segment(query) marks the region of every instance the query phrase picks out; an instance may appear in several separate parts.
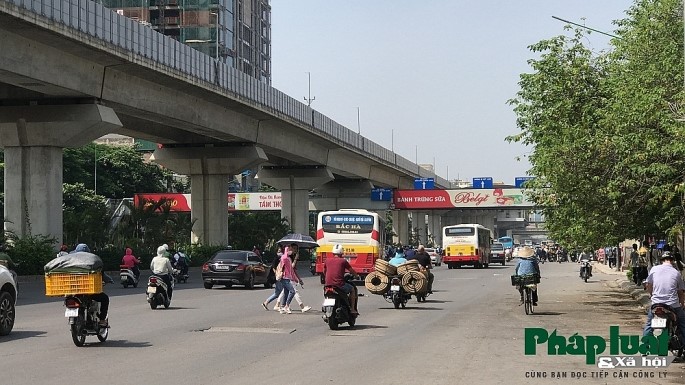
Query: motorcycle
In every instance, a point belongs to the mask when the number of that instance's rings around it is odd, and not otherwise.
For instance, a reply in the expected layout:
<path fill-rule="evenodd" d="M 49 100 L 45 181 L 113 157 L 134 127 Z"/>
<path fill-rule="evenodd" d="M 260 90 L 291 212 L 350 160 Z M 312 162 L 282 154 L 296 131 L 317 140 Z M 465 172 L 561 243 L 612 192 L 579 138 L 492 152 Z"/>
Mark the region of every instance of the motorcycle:
<path fill-rule="evenodd" d="M 411 300 L 411 295 L 405 291 L 401 285 L 401 279 L 397 276 L 393 276 L 390 281 L 390 290 L 383 295 L 386 301 L 394 305 L 395 309 L 399 309 L 400 307 L 405 308 L 407 303 L 410 298 Z"/>
<path fill-rule="evenodd" d="M 125 265 L 120 265 L 120 282 L 125 289 L 130 285 L 137 289 L 139 279 L 140 278 L 136 276 L 131 268 L 129 268 Z"/>
<path fill-rule="evenodd" d="M 168 289 L 167 285 L 164 281 L 161 276 L 155 275 L 151 275 L 148 280 L 147 295 L 147 301 L 150 305 L 151 309 L 155 310 L 158 306 L 162 305 L 167 309 L 170 305 L 171 300 L 168 295 Z M 174 280 L 171 281 L 172 289 L 174 286 Z"/>
<path fill-rule="evenodd" d="M 172 275 L 173 277 L 173 281 L 176 283 L 187 283 L 188 277 L 189 279 L 189 275 L 186 270 L 186 272 L 179 271 L 175 271 Z"/>
<path fill-rule="evenodd" d="M 557 260 L 559 262 L 557 263 L 568 262 L 568 256 L 566 254 L 562 253 L 563 254 L 558 254 Z"/>
<path fill-rule="evenodd" d="M 590 269 L 590 261 L 586 260 L 581 260 L 580 278 L 584 280 L 584 282 L 587 282 L 589 277 L 591 276 Z"/>
<path fill-rule="evenodd" d="M 353 328 L 356 322 L 357 315 L 351 313 L 351 305 L 347 294 L 334 287 L 328 286 L 324 286 L 324 301 L 322 306 L 323 318 L 324 322 L 326 322 L 331 330 L 337 330 L 340 324 L 347 323 Z M 352 284 L 353 276 L 350 274 L 345 274 L 345 282 Z"/>
<path fill-rule="evenodd" d="M 69 319 L 72 339 L 75 345 L 79 347 L 83 346 L 88 335 L 96 335 L 100 342 L 105 342 L 108 336 L 109 326 L 101 326 L 97 317 L 100 307 L 100 303 L 94 300 L 88 295 L 76 294 L 78 295 L 71 295 L 66 297 L 64 303 L 66 308 L 65 313 L 65 317 Z"/>
<path fill-rule="evenodd" d="M 681 341 L 680 332 L 678 327 L 677 316 L 669 305 L 656 303 L 652 305 L 651 308 L 653 315 L 651 326 L 653 330 L 658 332 L 658 334 L 667 333 L 669 337 L 668 342 L 668 350 L 672 352 L 677 357 L 682 357 L 685 349 L 685 341 Z"/>

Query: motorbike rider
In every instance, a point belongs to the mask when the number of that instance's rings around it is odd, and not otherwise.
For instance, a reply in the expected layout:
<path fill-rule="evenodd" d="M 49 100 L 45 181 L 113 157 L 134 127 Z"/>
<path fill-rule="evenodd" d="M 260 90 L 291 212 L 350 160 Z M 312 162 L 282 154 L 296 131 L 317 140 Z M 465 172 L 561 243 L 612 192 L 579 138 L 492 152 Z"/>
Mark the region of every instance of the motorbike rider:
<path fill-rule="evenodd" d="M 125 250 L 125 254 L 122 259 L 122 265 L 131 270 L 134 274 L 137 280 L 140 276 L 140 271 L 137 265 L 142 262 L 132 254 L 132 249 L 127 247 Z"/>
<path fill-rule="evenodd" d="M 59 251 L 56 256 L 57 257 L 63 256 L 69 254 L 68 250 L 68 246 L 66 244 L 62 244 Z"/>
<path fill-rule="evenodd" d="M 103 327 L 107 327 L 108 323 L 107 319 L 109 303 L 109 297 L 106 293 L 103 292 L 95 294 L 88 294 L 91 299 L 100 303 L 100 311 L 97 316 L 99 320 L 99 326 Z M 91 252 L 87 244 L 81 243 L 75 247 L 75 249 L 68 254 L 73 254 L 79 252 L 84 252 L 91 253 Z M 108 283 L 113 283 L 114 281 L 103 270 L 102 273 L 103 282 Z"/>
<path fill-rule="evenodd" d="M 578 264 L 579 263 L 588 262 L 588 277 L 592 277 L 592 264 L 591 266 L 590 262 L 592 259 L 592 254 L 584 250 L 583 251 L 580 255 Z M 582 265 L 579 272 L 579 273 L 582 278 Z"/>
<path fill-rule="evenodd" d="M 173 256 L 174 260 L 173 267 L 180 270 L 181 275 L 187 275 L 188 271 L 188 260 L 189 260 L 188 256 L 184 253 L 182 248 L 175 252 Z"/>
<path fill-rule="evenodd" d="M 355 271 L 346 259 L 342 258 L 344 250 L 341 244 L 337 244 L 333 248 L 332 253 L 335 257 L 331 258 L 327 258 L 324 263 L 325 286 L 337 288 L 348 295 L 352 314 L 358 315 L 357 302 L 357 290 L 355 286 L 344 281 L 345 271 L 349 271 L 352 275 L 357 275 L 356 271 Z"/>
<path fill-rule="evenodd" d="M 165 283 L 167 287 L 169 300 L 171 300 L 173 291 L 172 282 L 172 275 L 174 270 L 171 264 L 169 257 L 169 253 L 167 250 L 166 245 L 162 245 L 157 248 L 157 254 L 152 260 L 150 265 L 150 269 L 153 274 L 158 276 L 162 278 Z"/>
<path fill-rule="evenodd" d="M 515 275 L 521 276 L 522 275 L 536 274 L 540 277 L 540 269 L 538 260 L 535 256 L 535 251 L 531 248 L 527 246 L 521 248 L 518 254 L 519 258 L 515 268 Z M 532 291 L 533 306 L 537 306 L 538 298 L 537 289 Z M 518 289 L 520 293 L 520 304 L 523 304 L 524 300 L 523 295 L 523 285 L 518 285 Z"/>
<path fill-rule="evenodd" d="M 424 245 L 419 245 L 416 254 L 407 260 L 416 259 L 421 267 L 421 271 L 427 276 L 428 282 L 428 293 L 432 295 L 432 284 L 434 280 L 434 275 L 429 271 L 432 269 L 432 265 L 431 258 L 425 250 Z"/>
<path fill-rule="evenodd" d="M 648 275 L 646 283 L 646 289 L 650 294 L 652 304 L 665 304 L 677 315 L 678 328 L 680 332 L 681 343 L 685 343 L 685 282 L 683 281 L 675 263 L 674 256 L 669 252 L 664 252 L 660 258 L 662 263 L 651 268 Z M 651 324 L 654 314 L 650 305 L 646 323 L 643 330 L 643 336 L 652 335 L 653 331 Z"/>
<path fill-rule="evenodd" d="M 539 247 L 535 252 L 536 257 L 537 255 L 538 260 L 542 262 L 546 261 L 547 257 L 547 252 L 541 247 Z"/>
<path fill-rule="evenodd" d="M 388 261 L 388 263 L 394 266 L 398 266 L 402 264 L 407 262 L 407 260 L 405 256 L 404 250 L 401 245 L 397 247 L 395 256 Z"/>

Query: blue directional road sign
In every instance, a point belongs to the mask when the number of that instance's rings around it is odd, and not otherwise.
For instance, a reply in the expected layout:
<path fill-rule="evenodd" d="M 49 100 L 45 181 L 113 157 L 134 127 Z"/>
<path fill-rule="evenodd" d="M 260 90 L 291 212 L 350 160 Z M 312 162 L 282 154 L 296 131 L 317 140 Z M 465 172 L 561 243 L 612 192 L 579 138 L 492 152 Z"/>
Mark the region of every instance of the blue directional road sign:
<path fill-rule="evenodd" d="M 371 200 L 374 201 L 390 201 L 392 198 L 392 190 L 390 189 L 385 189 L 380 188 L 376 189 L 372 189 L 371 192 Z"/>
<path fill-rule="evenodd" d="M 515 187 L 520 188 L 522 188 L 524 183 L 527 181 L 534 179 L 533 177 L 515 177 Z"/>
<path fill-rule="evenodd" d="M 415 178 L 414 183 L 414 189 L 419 189 L 423 190 L 430 189 L 435 189 L 434 178 Z"/>
<path fill-rule="evenodd" d="M 473 182 L 472 185 L 474 189 L 489 189 L 493 188 L 493 178 L 491 177 L 480 177 L 478 178 L 473 178 Z"/>

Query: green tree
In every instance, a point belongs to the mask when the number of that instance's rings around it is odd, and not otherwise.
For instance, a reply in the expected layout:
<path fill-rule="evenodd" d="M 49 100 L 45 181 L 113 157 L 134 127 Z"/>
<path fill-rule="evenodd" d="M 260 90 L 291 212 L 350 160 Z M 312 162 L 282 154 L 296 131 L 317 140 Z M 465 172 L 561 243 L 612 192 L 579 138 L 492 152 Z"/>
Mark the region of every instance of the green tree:
<path fill-rule="evenodd" d="M 64 183 L 63 188 L 63 232 L 64 240 L 67 244 L 74 245 L 78 243 L 87 243 L 91 248 L 106 244 L 107 239 L 109 219 L 108 208 L 105 199 L 101 196 L 94 194 L 93 190 L 87 189 L 82 183 L 72 184 Z"/>
<path fill-rule="evenodd" d="M 683 169 L 685 157 L 682 123 L 676 120 L 683 94 L 682 2 L 675 0 L 637 0 L 628 12 L 626 19 L 617 22 L 619 38 L 612 40 L 613 50 L 596 54 L 582 44 L 590 32 L 572 29 L 572 37 L 562 36 L 544 40 L 529 47 L 539 58 L 528 61 L 534 71 L 520 76 L 520 91 L 509 102 L 514 108 L 520 133 L 507 138 L 533 147 L 529 158 L 531 165 L 529 174 L 537 178 L 527 185 L 533 189 L 532 198 L 543 210 L 551 237 L 562 243 L 587 247 L 614 244 L 621 239 L 665 232 L 682 222 Z"/>
<path fill-rule="evenodd" d="M 228 224 L 229 243 L 236 249 L 252 250 L 253 246 L 259 246 L 266 250 L 274 251 L 276 242 L 291 231 L 287 219 L 280 217 L 280 212 L 261 212 L 234 212 L 229 215 Z"/>
<path fill-rule="evenodd" d="M 63 164 L 64 172 L 63 179 L 64 183 L 81 183 L 92 190 L 96 189 L 94 177 L 96 170 L 95 166 L 97 163 L 97 193 L 108 198 L 120 199 L 132 197 L 136 193 L 145 192 L 149 193 L 167 191 L 168 187 L 174 186 L 184 188 L 183 183 L 174 183 L 172 179 L 172 173 L 153 163 L 145 162 L 142 155 L 134 147 L 105 145 L 93 143 L 79 148 L 69 148 L 64 150 Z M 97 161 L 94 159 L 97 153 Z"/>

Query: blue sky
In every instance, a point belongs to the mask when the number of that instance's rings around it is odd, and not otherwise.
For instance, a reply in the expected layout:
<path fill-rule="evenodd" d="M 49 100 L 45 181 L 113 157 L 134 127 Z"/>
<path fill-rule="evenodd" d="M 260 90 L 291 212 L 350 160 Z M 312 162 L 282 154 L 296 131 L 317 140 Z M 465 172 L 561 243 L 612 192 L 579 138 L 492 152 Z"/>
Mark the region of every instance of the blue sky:
<path fill-rule="evenodd" d="M 527 48 L 530 44 L 564 33 L 564 23 L 551 18 L 555 16 L 603 31 L 612 32 L 615 28 L 611 21 L 623 18 L 633 0 L 470 0 L 271 0 L 272 10 L 272 86 L 301 101 L 308 95 L 308 71 L 311 75 L 312 107 L 347 127 L 413 161 L 435 164 L 438 176 L 470 180 L 474 177 L 490 177 L 512 184 L 515 176 L 525 176 L 530 164 L 524 159 L 529 149 L 519 144 L 504 142 L 506 136 L 517 132 L 514 113 L 506 101 L 516 95 L 520 73 L 531 72 L 526 60 L 536 57 Z M 607 49 L 609 37 L 594 32 L 586 43 L 597 51 Z"/>

